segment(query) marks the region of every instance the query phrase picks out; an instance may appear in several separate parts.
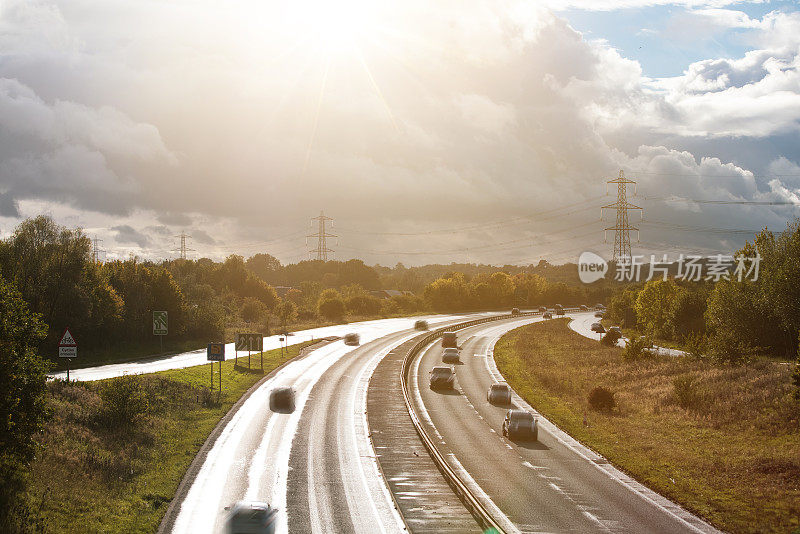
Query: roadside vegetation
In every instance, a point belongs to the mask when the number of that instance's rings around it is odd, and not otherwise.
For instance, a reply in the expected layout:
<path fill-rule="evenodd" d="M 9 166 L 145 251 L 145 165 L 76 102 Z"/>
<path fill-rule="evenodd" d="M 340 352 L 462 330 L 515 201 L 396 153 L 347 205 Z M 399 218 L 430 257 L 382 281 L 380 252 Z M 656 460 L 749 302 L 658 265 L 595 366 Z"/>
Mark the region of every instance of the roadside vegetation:
<path fill-rule="evenodd" d="M 732 364 L 709 358 L 675 358 L 639 351 L 634 358 L 620 347 L 609 347 L 569 330 L 566 319 L 533 324 L 510 332 L 499 341 L 494 352 L 498 367 L 511 386 L 534 407 L 564 430 L 640 481 L 728 532 L 791 532 L 800 527 L 800 404 L 794 394 L 791 365 L 754 355 L 746 363 Z M 587 413 L 588 427 L 582 423 Z"/>
<path fill-rule="evenodd" d="M 220 396 L 215 362 L 214 391 L 210 390 L 210 364 L 146 375 L 133 375 L 97 382 L 79 382 L 51 381 L 47 383 L 45 399 L 50 418 L 43 428 L 37 455 L 31 464 L 30 482 L 21 501 L 26 503 L 25 527 L 17 531 L 52 533 L 66 532 L 155 533 L 180 481 L 197 452 L 220 419 L 245 392 L 264 376 L 259 372 L 248 372 L 246 368 L 234 369 L 234 360 L 222 363 L 222 392 Z M 264 352 L 264 374 L 269 372 L 298 353 L 307 343 L 284 350 Z M 254 353 L 252 359 L 255 369 L 260 364 L 260 356 Z"/>

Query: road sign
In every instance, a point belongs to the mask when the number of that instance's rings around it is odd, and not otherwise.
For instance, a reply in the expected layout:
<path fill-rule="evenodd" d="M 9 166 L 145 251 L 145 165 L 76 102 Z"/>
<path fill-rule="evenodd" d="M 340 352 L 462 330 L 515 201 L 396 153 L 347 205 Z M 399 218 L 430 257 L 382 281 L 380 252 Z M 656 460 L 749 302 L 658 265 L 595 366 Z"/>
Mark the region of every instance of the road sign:
<path fill-rule="evenodd" d="M 59 346 L 59 358 L 77 358 L 77 346 Z"/>
<path fill-rule="evenodd" d="M 225 347 L 224 343 L 209 343 L 207 346 L 207 361 L 225 361 Z"/>
<path fill-rule="evenodd" d="M 59 342 L 59 347 L 65 346 L 66 347 L 77 347 L 77 343 L 67 327 L 65 329 Z"/>
<path fill-rule="evenodd" d="M 167 335 L 168 331 L 168 311 L 153 311 L 153 335 Z"/>
<path fill-rule="evenodd" d="M 236 351 L 255 351 L 259 352 L 263 351 L 263 336 L 259 333 L 237 333 L 235 347 Z"/>

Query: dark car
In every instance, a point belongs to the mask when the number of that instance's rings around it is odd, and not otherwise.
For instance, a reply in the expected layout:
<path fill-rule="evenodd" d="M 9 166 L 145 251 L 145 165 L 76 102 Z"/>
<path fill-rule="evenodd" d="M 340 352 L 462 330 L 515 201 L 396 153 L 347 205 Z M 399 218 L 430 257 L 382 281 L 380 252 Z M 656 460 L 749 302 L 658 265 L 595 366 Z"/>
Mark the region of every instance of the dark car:
<path fill-rule="evenodd" d="M 543 313 L 547 311 L 547 308 L 544 306 L 540 306 L 538 309 L 538 311 Z"/>
<path fill-rule="evenodd" d="M 544 313 L 542 317 L 544 318 L 542 319 L 552 319 L 553 317 L 552 313 L 548 311 Z"/>
<path fill-rule="evenodd" d="M 503 425 L 503 435 L 511 439 L 527 439 L 538 440 L 538 425 L 536 420 L 532 414 L 522 409 L 512 409 L 507 411 Z"/>
<path fill-rule="evenodd" d="M 591 331 L 598 333 L 604 333 L 605 329 L 601 323 L 597 322 L 591 324 Z"/>
<path fill-rule="evenodd" d="M 444 332 L 442 336 L 442 340 L 441 345 L 444 348 L 453 347 L 457 347 L 457 337 L 455 332 Z"/>
<path fill-rule="evenodd" d="M 241 501 L 230 507 L 228 517 L 226 521 L 225 530 L 225 534 L 271 534 L 275 532 L 278 514 L 276 509 L 264 502 L 247 502 Z"/>
<path fill-rule="evenodd" d="M 563 306 L 559 304 L 556 304 L 554 307 L 556 315 L 564 315 L 565 313 Z"/>
<path fill-rule="evenodd" d="M 445 363 L 460 363 L 460 358 L 459 349 L 452 347 L 447 348 L 443 349 L 442 356 L 442 361 Z"/>
<path fill-rule="evenodd" d="M 276 413 L 293 413 L 295 409 L 295 394 L 293 388 L 289 387 L 279 387 L 271 390 L 269 400 L 270 410 Z"/>
<path fill-rule="evenodd" d="M 515 307 L 516 308 L 512 308 L 511 313 L 512 316 L 517 316 L 521 314 L 520 309 Z"/>
<path fill-rule="evenodd" d="M 356 346 L 360 345 L 360 338 L 359 334 L 355 333 L 349 333 L 344 336 L 344 344 L 351 346 Z"/>
<path fill-rule="evenodd" d="M 511 389 L 508 384 L 502 383 L 492 384 L 487 394 L 487 399 L 489 403 L 502 406 L 506 406 L 511 404 Z"/>
<path fill-rule="evenodd" d="M 613 331 L 617 333 L 621 336 L 622 334 L 621 328 L 618 326 L 612 326 L 607 330 L 612 331 Z"/>
<path fill-rule="evenodd" d="M 602 311 L 598 311 L 593 315 L 597 318 L 603 318 L 605 314 L 606 313 Z"/>
<path fill-rule="evenodd" d="M 420 331 L 427 331 L 429 328 L 428 322 L 424 320 L 417 320 L 414 325 L 414 329 Z"/>
<path fill-rule="evenodd" d="M 454 369 L 449 366 L 435 366 L 430 372 L 430 380 L 429 384 L 431 389 L 454 389 L 455 373 Z"/>

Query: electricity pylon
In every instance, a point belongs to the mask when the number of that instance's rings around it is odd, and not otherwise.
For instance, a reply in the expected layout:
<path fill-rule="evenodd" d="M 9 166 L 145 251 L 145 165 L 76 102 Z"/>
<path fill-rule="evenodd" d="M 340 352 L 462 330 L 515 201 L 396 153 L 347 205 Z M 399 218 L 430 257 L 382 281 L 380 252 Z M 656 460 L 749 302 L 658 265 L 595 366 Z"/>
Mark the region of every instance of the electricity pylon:
<path fill-rule="evenodd" d="M 186 239 L 192 237 L 183 232 L 179 235 L 173 237 L 180 238 L 180 248 L 173 251 L 180 252 L 180 258 L 185 260 L 187 256 L 187 252 L 195 250 L 193 249 L 187 248 Z"/>
<path fill-rule="evenodd" d="M 318 233 L 305 236 L 308 238 L 318 238 L 317 248 L 309 251 L 310 254 L 316 254 L 316 259 L 322 261 L 328 261 L 328 253 L 334 253 L 334 250 L 327 248 L 327 238 L 332 237 L 339 237 L 333 234 L 327 233 L 326 228 L 326 221 L 333 221 L 333 219 L 324 215 L 324 214 L 321 210 L 320 215 L 311 219 L 313 221 L 318 221 Z"/>
<path fill-rule="evenodd" d="M 605 228 L 604 233 L 604 243 L 607 230 L 615 230 L 615 235 L 614 252 L 612 261 L 617 262 L 626 258 L 629 262 L 631 259 L 631 250 L 630 231 L 634 229 L 637 233 L 637 242 L 639 229 L 629 224 L 628 210 L 638 209 L 643 215 L 643 208 L 627 202 L 627 184 L 636 184 L 636 182 L 625 178 L 621 169 L 617 179 L 607 181 L 607 184 L 617 184 L 617 202 L 612 204 L 606 205 L 601 207 L 601 219 L 603 209 L 612 209 L 616 210 L 616 223 L 614 227 Z M 636 190 L 634 186 L 634 196 L 636 196 Z"/>

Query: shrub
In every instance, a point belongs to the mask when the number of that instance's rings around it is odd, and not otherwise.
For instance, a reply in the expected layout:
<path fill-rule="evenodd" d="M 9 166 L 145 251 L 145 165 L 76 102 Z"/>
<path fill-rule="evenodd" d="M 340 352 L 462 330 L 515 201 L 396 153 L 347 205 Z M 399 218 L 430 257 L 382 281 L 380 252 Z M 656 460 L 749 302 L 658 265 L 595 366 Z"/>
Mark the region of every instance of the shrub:
<path fill-rule="evenodd" d="M 652 357 L 653 354 L 651 349 L 653 345 L 651 339 L 646 336 L 639 336 L 631 339 L 627 342 L 624 350 L 622 356 L 624 360 L 633 361 L 645 358 Z"/>
<path fill-rule="evenodd" d="M 689 333 L 684 340 L 684 344 L 685 352 L 691 357 L 699 359 L 704 357 L 707 351 L 707 337 L 700 333 Z"/>
<path fill-rule="evenodd" d="M 608 389 L 601 386 L 598 386 L 592 389 L 588 397 L 588 403 L 593 410 L 600 411 L 610 411 L 614 409 L 616 405 L 613 392 Z"/>
<path fill-rule="evenodd" d="M 147 413 L 149 406 L 148 398 L 138 375 L 126 375 L 107 382 L 100 393 L 102 401 L 103 414 L 108 422 L 123 425 L 133 424 L 139 417 Z"/>
<path fill-rule="evenodd" d="M 317 306 L 319 314 L 330 320 L 339 320 L 345 315 L 345 304 L 339 293 L 333 289 L 326 289 L 321 294 Z"/>
<path fill-rule="evenodd" d="M 673 393 L 678 405 L 686 409 L 696 407 L 700 398 L 697 385 L 693 377 L 689 375 L 683 375 L 673 379 Z"/>
<path fill-rule="evenodd" d="M 751 354 L 754 349 L 738 339 L 736 335 L 727 330 L 718 330 L 714 336 L 711 345 L 710 355 L 716 360 L 722 363 L 739 364 L 748 362 Z"/>
<path fill-rule="evenodd" d="M 615 346 L 621 337 L 620 333 L 614 330 L 609 330 L 602 337 L 600 342 L 604 345 L 609 346 Z"/>

